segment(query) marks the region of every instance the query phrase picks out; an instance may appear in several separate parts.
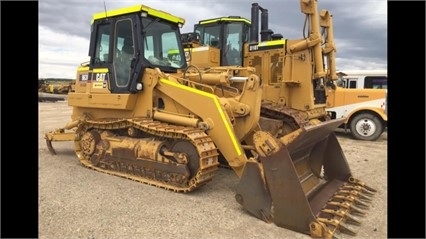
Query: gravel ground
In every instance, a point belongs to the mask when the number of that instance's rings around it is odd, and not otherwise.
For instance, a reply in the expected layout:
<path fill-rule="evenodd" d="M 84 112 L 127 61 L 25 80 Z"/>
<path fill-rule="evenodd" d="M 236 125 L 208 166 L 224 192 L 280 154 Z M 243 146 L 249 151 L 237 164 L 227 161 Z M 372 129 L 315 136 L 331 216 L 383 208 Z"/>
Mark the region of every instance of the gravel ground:
<path fill-rule="evenodd" d="M 220 168 L 212 181 L 197 191 L 186 194 L 176 193 L 87 169 L 80 164 L 73 151 L 73 142 L 54 142 L 53 145 L 59 155 L 54 156 L 49 154 L 43 137 L 45 132 L 65 125 L 70 119 L 71 110 L 66 101 L 54 102 L 39 102 L 39 239 L 78 238 L 211 238 L 309 238 L 309 236 L 285 229 L 272 224 L 268 224 L 246 213 L 233 197 L 238 181 L 236 174 L 231 170 Z M 362 180 L 378 190 L 365 218 L 361 219 L 362 225 L 357 228 L 358 236 L 339 235 L 339 238 L 387 238 L 387 133 L 385 132 L 379 140 L 374 142 L 356 141 L 343 132 L 336 132 L 354 176 Z"/>

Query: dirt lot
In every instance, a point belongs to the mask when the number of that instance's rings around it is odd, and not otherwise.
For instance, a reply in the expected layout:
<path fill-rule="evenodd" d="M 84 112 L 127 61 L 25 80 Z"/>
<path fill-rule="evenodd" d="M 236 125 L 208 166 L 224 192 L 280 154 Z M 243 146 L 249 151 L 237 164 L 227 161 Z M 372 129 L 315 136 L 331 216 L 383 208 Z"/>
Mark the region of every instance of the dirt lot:
<path fill-rule="evenodd" d="M 53 143 L 58 155 L 50 156 L 43 138 L 45 132 L 65 125 L 70 119 L 71 108 L 67 106 L 67 101 L 39 102 L 39 239 L 72 238 L 309 238 L 311 237 L 269 224 L 247 214 L 234 199 L 234 192 L 239 179 L 232 171 L 220 168 L 212 182 L 190 194 L 178 194 L 125 179 L 100 173 L 81 166 L 73 151 L 73 142 Z M 387 132 L 376 142 L 357 141 L 342 132 L 336 132 L 354 176 L 362 180 L 378 190 L 365 218 L 361 218 L 362 225 L 356 229 L 358 233 L 356 237 L 339 234 L 339 238 L 387 238 Z"/>

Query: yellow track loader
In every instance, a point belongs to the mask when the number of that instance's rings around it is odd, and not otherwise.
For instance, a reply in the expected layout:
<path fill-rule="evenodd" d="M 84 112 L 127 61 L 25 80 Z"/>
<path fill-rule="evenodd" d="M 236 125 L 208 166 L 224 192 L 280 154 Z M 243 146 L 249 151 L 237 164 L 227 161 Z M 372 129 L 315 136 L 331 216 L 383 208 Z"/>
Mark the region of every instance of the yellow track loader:
<path fill-rule="evenodd" d="M 52 154 L 56 154 L 51 142 L 58 141 L 73 141 L 75 152 L 82 165 L 95 170 L 178 192 L 190 192 L 208 183 L 213 177 L 219 165 L 219 158 L 223 158 L 240 179 L 235 196 L 238 203 L 258 218 L 285 228 L 317 237 L 333 237 L 337 231 L 353 232 L 345 223 L 359 223 L 351 214 L 363 215 L 374 190 L 352 176 L 346 159 L 334 134 L 329 133 L 336 127 L 334 122 L 317 125 L 306 125 L 279 138 L 259 127 L 264 90 L 260 79 L 253 67 L 229 66 L 204 69 L 188 66 L 181 38 L 180 28 L 185 22 L 183 18 L 143 5 L 138 5 L 94 14 L 92 22 L 89 51 L 90 61 L 78 67 L 75 91 L 68 93 L 68 103 L 73 109 L 70 122 L 63 127 L 47 132 L 45 136 L 47 146 Z"/>

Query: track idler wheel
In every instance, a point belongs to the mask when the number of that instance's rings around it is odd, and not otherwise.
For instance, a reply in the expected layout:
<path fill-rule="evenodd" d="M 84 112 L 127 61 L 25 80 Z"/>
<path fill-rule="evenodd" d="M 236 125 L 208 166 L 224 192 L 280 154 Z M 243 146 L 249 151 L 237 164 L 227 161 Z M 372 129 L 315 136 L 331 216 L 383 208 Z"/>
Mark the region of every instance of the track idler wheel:
<path fill-rule="evenodd" d="M 103 139 L 99 141 L 96 146 L 96 150 L 90 158 L 90 162 L 95 166 L 99 166 L 98 165 L 101 160 L 101 159 L 105 157 L 106 150 L 110 147 L 109 141 L 107 140 Z"/>
<path fill-rule="evenodd" d="M 101 138 L 98 132 L 93 130 L 92 131 L 86 132 L 82 137 L 80 141 L 80 148 L 83 155 L 89 158 L 91 156 L 95 153 L 97 143 L 99 142 Z"/>

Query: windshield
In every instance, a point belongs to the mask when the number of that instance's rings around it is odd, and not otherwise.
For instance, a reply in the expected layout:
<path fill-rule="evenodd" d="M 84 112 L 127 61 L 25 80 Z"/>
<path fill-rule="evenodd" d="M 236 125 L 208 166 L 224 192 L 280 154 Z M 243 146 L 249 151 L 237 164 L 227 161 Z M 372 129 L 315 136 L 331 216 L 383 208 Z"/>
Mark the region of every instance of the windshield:
<path fill-rule="evenodd" d="M 169 67 L 179 69 L 186 67 L 186 62 L 182 46 L 180 40 L 180 34 L 179 27 L 175 24 L 164 21 L 158 18 L 144 17 L 142 20 L 144 39 L 144 58 L 156 67 L 164 68 L 165 67 Z"/>
<path fill-rule="evenodd" d="M 245 28 L 245 24 L 242 22 L 231 22 L 227 23 L 219 22 L 215 22 L 207 25 L 201 24 L 196 26 L 195 32 L 200 35 L 200 43 L 204 45 L 214 46 L 221 49 L 221 65 L 225 66 L 230 65 L 242 65 L 242 59 L 243 43 L 247 41 L 246 37 L 248 34 L 249 27 Z M 220 27 L 224 26 L 223 29 Z"/>
<path fill-rule="evenodd" d="M 238 22 L 234 23 L 226 24 L 225 29 L 226 48 L 223 49 L 223 53 L 226 60 L 225 64 L 230 65 L 241 65 L 242 63 L 242 58 L 243 42 L 247 39 L 243 39 L 243 35 L 241 34 L 248 34 L 243 31 L 244 24 L 241 22 Z"/>

